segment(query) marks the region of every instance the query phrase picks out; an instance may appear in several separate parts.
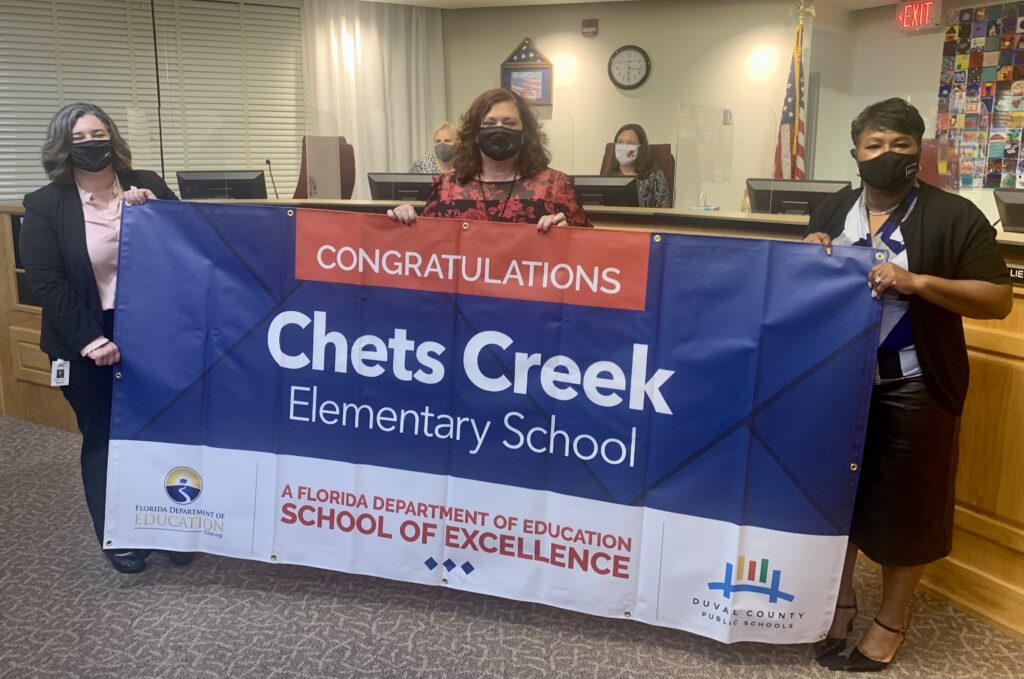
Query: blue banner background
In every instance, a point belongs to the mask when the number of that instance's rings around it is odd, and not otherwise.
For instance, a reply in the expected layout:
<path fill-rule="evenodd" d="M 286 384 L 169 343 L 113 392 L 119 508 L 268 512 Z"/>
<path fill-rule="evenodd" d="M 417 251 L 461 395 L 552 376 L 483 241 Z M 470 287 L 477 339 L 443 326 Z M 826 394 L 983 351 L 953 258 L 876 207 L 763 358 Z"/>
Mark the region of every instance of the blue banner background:
<path fill-rule="evenodd" d="M 115 339 L 122 351 L 121 379 L 115 382 L 112 439 L 135 439 L 289 454 L 462 477 L 793 532 L 822 535 L 846 535 L 858 476 L 849 466 L 860 461 L 877 346 L 880 305 L 870 297 L 865 282 L 875 251 L 863 248 L 836 248 L 832 258 L 810 244 L 663 234 L 651 243 L 646 310 L 634 311 L 301 281 L 294 278 L 295 222 L 286 209 L 154 201 L 126 210 L 122 229 Z M 487 393 L 470 384 L 462 369 L 462 348 L 473 333 L 499 330 L 515 340 L 508 351 L 484 354 L 484 373 L 512 375 L 512 353 L 565 354 L 584 366 L 598 360 L 614 360 L 629 374 L 633 343 L 650 344 L 649 377 L 658 367 L 677 371 L 662 391 L 674 415 L 597 406 L 582 397 L 567 402 L 550 399 L 532 380 L 529 394 Z M 435 386 L 397 380 L 390 371 L 377 378 L 278 367 L 267 350 L 267 327 L 275 315 L 283 310 L 327 312 L 328 328 L 353 339 L 367 333 L 387 339 L 400 326 L 417 342 L 432 340 L 444 345 L 445 379 Z M 479 454 L 469 456 L 467 443 L 288 420 L 289 389 L 294 385 L 319 388 L 321 399 L 422 410 L 494 421 Z M 512 409 L 526 416 L 519 429 L 547 425 L 554 414 L 561 430 L 629 440 L 630 428 L 637 427 L 637 467 L 505 449 L 502 417 Z M 310 352 L 311 328 L 286 330 L 281 344 L 287 353 Z M 338 213 L 338 228 L 345 228 L 345 213 Z"/>

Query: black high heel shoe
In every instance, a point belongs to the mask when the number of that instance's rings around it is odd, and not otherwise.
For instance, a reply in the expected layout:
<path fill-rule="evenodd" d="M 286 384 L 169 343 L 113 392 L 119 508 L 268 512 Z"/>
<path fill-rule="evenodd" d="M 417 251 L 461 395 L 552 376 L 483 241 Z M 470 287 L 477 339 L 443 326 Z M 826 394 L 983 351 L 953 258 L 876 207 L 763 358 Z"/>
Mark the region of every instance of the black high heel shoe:
<path fill-rule="evenodd" d="M 844 636 L 840 637 L 834 637 L 828 636 L 814 645 L 815 658 L 820 661 L 825 658 L 837 655 L 844 651 L 847 645 L 849 633 L 852 631 L 858 608 L 855 596 L 853 605 L 836 604 L 836 610 L 853 610 L 854 612 L 849 621 Z"/>
<path fill-rule="evenodd" d="M 889 626 L 879 621 L 877 617 L 874 620 L 874 624 L 900 637 L 900 642 L 896 649 L 888 661 L 876 660 L 865 655 L 857 648 L 851 653 L 848 660 L 840 669 L 850 672 L 875 672 L 883 670 L 889 666 L 894 660 L 905 638 L 907 627 L 905 626 L 901 629 L 897 629 Z"/>

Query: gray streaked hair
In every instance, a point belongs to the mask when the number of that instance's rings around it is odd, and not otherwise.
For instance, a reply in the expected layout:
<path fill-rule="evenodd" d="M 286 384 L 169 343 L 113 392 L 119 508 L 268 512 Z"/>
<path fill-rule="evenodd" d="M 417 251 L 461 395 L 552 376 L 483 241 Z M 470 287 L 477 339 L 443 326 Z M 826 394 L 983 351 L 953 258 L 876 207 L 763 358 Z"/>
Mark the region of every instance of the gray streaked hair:
<path fill-rule="evenodd" d="M 73 166 L 70 156 L 72 144 L 72 131 L 78 119 L 86 115 L 95 115 L 107 129 L 111 142 L 113 154 L 112 164 L 115 171 L 125 172 L 131 170 L 131 153 L 127 144 L 119 132 L 116 125 L 107 113 L 97 106 L 89 103 L 77 102 L 63 107 L 51 119 L 42 149 L 42 163 L 49 180 L 57 182 L 71 182 L 73 178 Z"/>

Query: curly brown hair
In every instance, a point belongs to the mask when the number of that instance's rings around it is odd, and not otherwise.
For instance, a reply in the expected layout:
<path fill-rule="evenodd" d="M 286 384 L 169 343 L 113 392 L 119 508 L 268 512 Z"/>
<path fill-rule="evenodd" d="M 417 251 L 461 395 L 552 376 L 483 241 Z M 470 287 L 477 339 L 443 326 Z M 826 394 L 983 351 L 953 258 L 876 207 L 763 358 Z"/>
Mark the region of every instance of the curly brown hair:
<path fill-rule="evenodd" d="M 519 178 L 530 177 L 549 166 L 550 156 L 547 150 L 547 138 L 530 106 L 518 94 L 506 89 L 491 89 L 478 96 L 461 118 L 455 146 L 456 151 L 453 163 L 455 175 L 460 183 L 466 183 L 478 177 L 482 169 L 481 153 L 477 140 L 481 123 L 493 106 L 499 103 L 511 101 L 515 104 L 523 125 L 523 141 L 519 152 L 517 166 Z"/>
<path fill-rule="evenodd" d="M 47 175 L 51 181 L 66 183 L 73 181 L 73 166 L 70 156 L 73 143 L 72 131 L 79 118 L 89 114 L 96 116 L 106 128 L 110 138 L 113 153 L 112 164 L 116 172 L 131 171 L 131 153 L 129 148 L 111 117 L 99 107 L 89 103 L 79 102 L 62 107 L 51 119 L 42 149 L 42 164 Z"/>

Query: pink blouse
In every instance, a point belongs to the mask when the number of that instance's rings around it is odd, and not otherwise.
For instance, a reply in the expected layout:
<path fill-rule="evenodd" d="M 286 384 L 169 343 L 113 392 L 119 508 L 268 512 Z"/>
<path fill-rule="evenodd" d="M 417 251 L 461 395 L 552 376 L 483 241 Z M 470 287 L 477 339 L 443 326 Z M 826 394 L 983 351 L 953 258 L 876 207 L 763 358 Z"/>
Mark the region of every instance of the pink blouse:
<path fill-rule="evenodd" d="M 117 278 L 117 269 L 122 202 L 119 189 L 113 203 L 109 208 L 105 208 L 95 201 L 95 195 L 79 188 L 79 195 L 82 202 L 85 225 L 86 244 L 96 283 L 101 306 L 104 311 L 114 309 Z M 107 338 L 99 337 L 82 350 L 83 356 L 106 343 Z"/>

